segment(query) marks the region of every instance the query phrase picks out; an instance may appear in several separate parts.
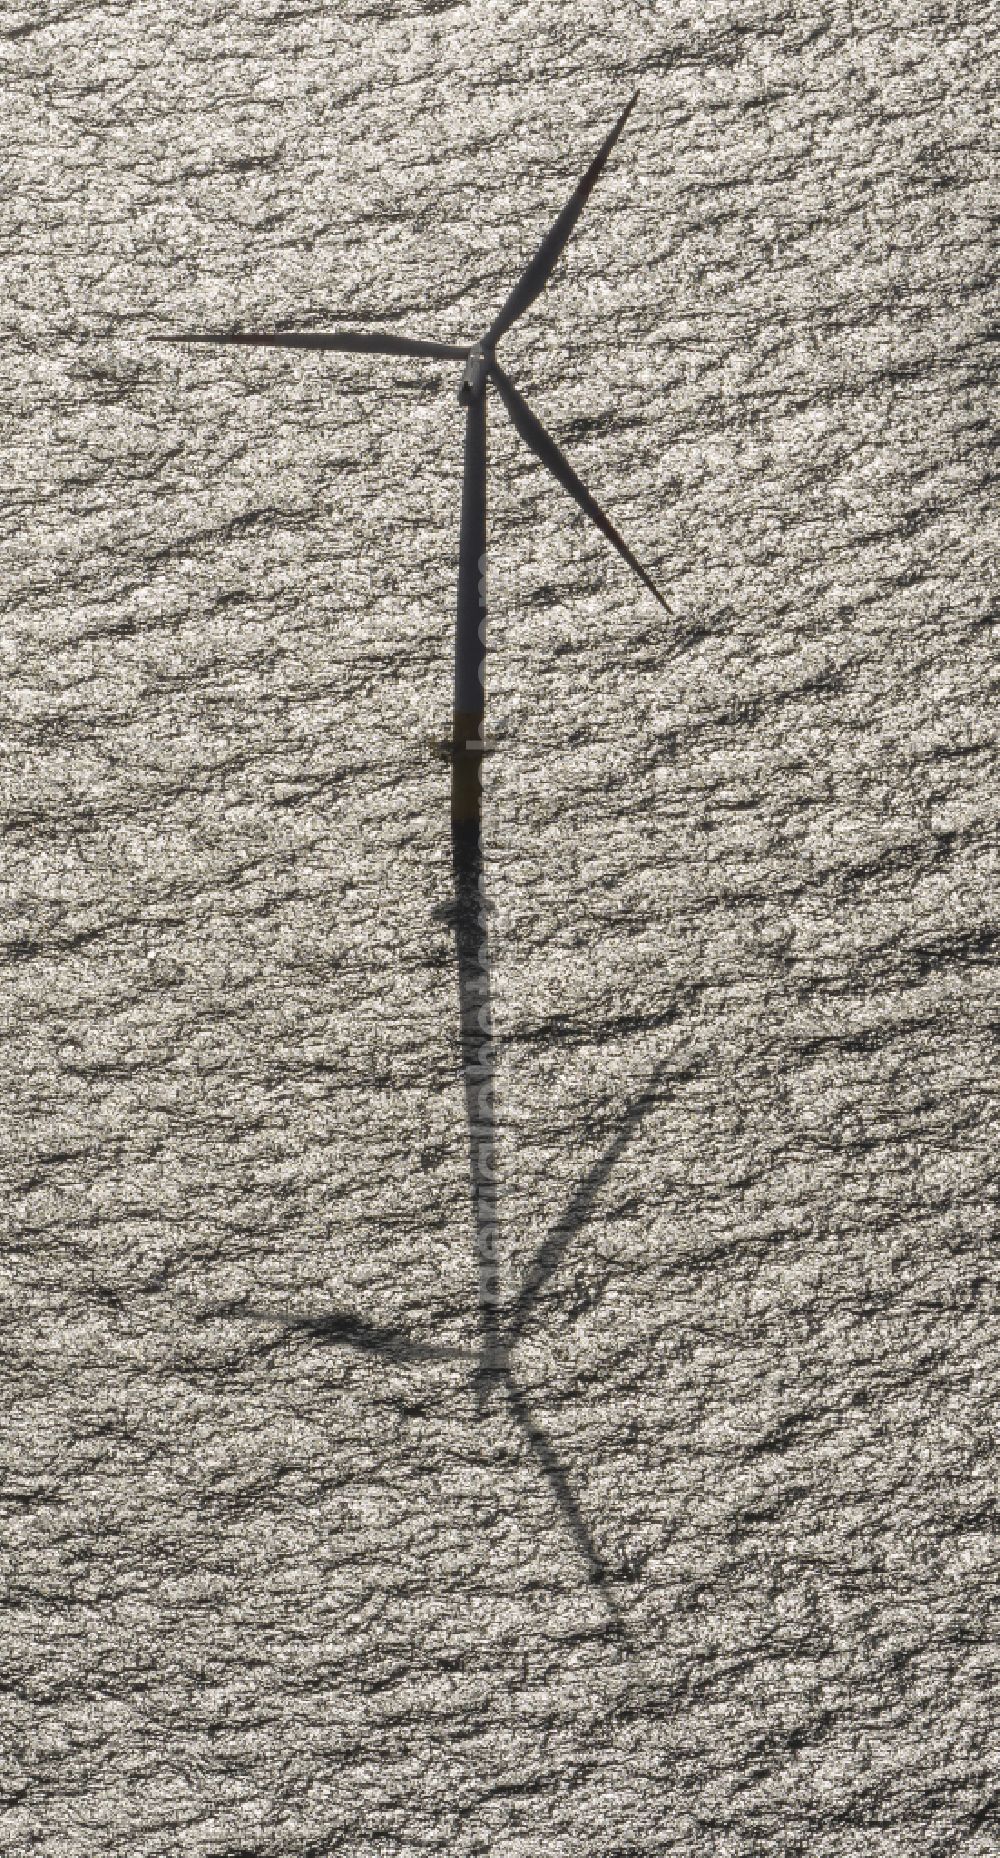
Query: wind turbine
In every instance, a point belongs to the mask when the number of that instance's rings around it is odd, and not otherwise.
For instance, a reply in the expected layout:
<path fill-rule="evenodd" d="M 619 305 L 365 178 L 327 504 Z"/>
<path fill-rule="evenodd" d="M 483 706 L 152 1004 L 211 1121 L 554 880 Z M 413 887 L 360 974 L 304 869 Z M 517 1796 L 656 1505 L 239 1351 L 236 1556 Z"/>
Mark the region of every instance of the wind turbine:
<path fill-rule="evenodd" d="M 153 337 L 157 340 L 457 360 L 466 362 L 457 399 L 466 409 L 456 628 L 453 739 L 447 746 L 452 760 L 452 827 L 478 829 L 481 801 L 480 768 L 484 744 L 484 673 L 486 618 L 486 388 L 494 386 L 518 434 L 608 540 L 665 609 L 668 604 L 625 541 L 496 359 L 496 344 L 543 291 L 583 209 L 638 99 L 636 90 L 485 334 L 470 347 L 388 333 L 349 330 L 288 332 L 195 333 Z"/>
<path fill-rule="evenodd" d="M 498 1267 L 494 1045 L 490 993 L 489 935 L 483 892 L 483 853 L 480 828 L 486 604 L 486 389 L 494 386 L 518 434 L 668 611 L 662 594 L 496 359 L 496 344 L 543 291 L 638 99 L 636 90 L 484 336 L 470 346 L 365 330 L 213 333 L 154 336 L 153 340 L 464 361 L 458 397 L 466 412 L 455 653 L 454 732 L 451 744 L 453 853 L 462 1060 L 469 1131 L 471 1186 L 479 1276 L 479 1348 L 472 1353 L 419 1343 L 337 1312 L 314 1319 L 295 1319 L 285 1328 L 388 1358 L 419 1360 L 467 1359 L 475 1370 L 477 1411 L 481 1416 L 503 1390 L 514 1418 L 535 1453 L 592 1579 L 603 1582 L 609 1572 L 594 1546 L 567 1479 L 516 1377 L 512 1357 L 547 1283 L 591 1211 L 593 1199 L 655 1095 L 665 1064 L 658 1064 L 642 1096 L 626 1110 L 618 1135 L 578 1188 L 532 1262 L 519 1293 L 502 1316 Z M 618 1609 L 609 1595 L 609 1607 L 617 1623 Z"/>

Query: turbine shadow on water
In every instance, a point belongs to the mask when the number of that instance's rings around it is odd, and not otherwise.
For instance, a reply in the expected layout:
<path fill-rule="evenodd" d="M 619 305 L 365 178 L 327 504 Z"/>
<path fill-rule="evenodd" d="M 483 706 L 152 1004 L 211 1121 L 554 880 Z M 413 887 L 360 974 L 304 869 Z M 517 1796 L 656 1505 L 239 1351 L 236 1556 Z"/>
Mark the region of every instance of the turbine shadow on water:
<path fill-rule="evenodd" d="M 509 1410 L 532 1449 L 592 1582 L 602 1586 L 611 1615 L 619 1623 L 618 1607 L 606 1586 L 610 1572 L 592 1537 L 569 1480 L 514 1373 L 512 1354 L 548 1281 L 554 1275 L 572 1239 L 585 1225 L 597 1194 L 651 1103 L 666 1061 L 656 1067 L 644 1090 L 630 1107 L 613 1142 L 583 1180 L 530 1264 L 518 1296 L 502 1319 L 499 1277 L 499 1216 L 496 1156 L 496 1049 L 492 1017 L 489 917 L 484 881 L 481 825 L 454 825 L 452 834 L 462 1063 L 469 1139 L 470 1177 L 478 1298 L 479 1349 L 475 1393 L 477 1413 L 483 1418 L 495 1396 L 505 1392 Z"/>
<path fill-rule="evenodd" d="M 474 1380 L 477 1415 L 484 1418 L 494 1397 L 504 1391 L 511 1414 L 531 1447 L 592 1581 L 603 1586 L 609 1574 L 549 1439 L 534 1416 L 512 1368 L 512 1347 L 530 1309 L 520 1298 L 511 1319 L 500 1323 L 498 1186 L 496 1164 L 496 1050 L 492 1018 L 488 906 L 484 888 L 481 826 L 475 825 L 454 825 L 452 834 L 462 1063 L 469 1139 L 470 1174 L 478 1297 L 479 1352 Z M 605 1595 L 616 1625 L 620 1618 L 612 1595 Z"/>
<path fill-rule="evenodd" d="M 623 1112 L 616 1133 L 580 1182 L 530 1262 L 516 1296 L 503 1313 L 499 1279 L 499 1217 L 496 1160 L 495 1046 L 490 995 L 490 953 L 480 831 L 467 828 L 453 833 L 456 932 L 461 1019 L 461 1054 L 469 1139 L 471 1193 L 477 1279 L 477 1339 L 473 1348 L 422 1341 L 396 1326 L 368 1322 L 341 1307 L 311 1314 L 279 1312 L 236 1300 L 202 1309 L 198 1320 L 238 1319 L 265 1331 L 256 1343 L 240 1346 L 226 1367 L 238 1367 L 296 1348 L 334 1347 L 403 1367 L 456 1363 L 470 1368 L 476 1423 L 486 1420 L 493 1401 L 503 1395 L 512 1418 L 529 1445 L 590 1581 L 599 1587 L 616 1637 L 623 1629 L 622 1614 L 613 1590 L 614 1574 L 597 1547 L 570 1480 L 515 1371 L 513 1353 L 573 1241 L 585 1230 L 602 1188 L 647 1114 L 657 1103 L 669 1060 L 661 1059 Z"/>

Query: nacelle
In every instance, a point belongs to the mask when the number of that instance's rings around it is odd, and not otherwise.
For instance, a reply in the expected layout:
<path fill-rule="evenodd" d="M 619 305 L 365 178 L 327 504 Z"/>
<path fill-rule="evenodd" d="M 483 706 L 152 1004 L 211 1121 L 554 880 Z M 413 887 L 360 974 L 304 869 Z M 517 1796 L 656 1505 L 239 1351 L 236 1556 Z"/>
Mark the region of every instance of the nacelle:
<path fill-rule="evenodd" d="M 469 352 L 458 396 L 460 404 L 467 405 L 481 397 L 484 391 L 488 375 L 489 360 L 481 344 L 477 343 Z"/>

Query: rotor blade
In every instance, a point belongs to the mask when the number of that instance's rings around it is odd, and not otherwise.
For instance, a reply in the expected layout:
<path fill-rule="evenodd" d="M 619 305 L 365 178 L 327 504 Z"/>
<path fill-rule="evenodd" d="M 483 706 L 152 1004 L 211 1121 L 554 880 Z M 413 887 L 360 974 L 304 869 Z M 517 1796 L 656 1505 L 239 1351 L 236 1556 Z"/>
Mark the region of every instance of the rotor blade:
<path fill-rule="evenodd" d="M 185 333 L 174 335 L 153 335 L 150 340 L 167 343 L 196 343 L 307 350 L 325 352 L 349 352 L 465 360 L 469 351 L 459 346 L 384 332 L 350 331 L 310 331 L 278 333 Z"/>
<path fill-rule="evenodd" d="M 667 601 L 638 561 L 619 532 L 581 481 L 556 443 L 547 432 L 495 359 L 490 366 L 490 375 L 520 436 L 539 459 L 552 473 L 612 544 L 666 611 L 670 611 Z"/>
<path fill-rule="evenodd" d="M 639 95 L 637 89 L 565 206 L 519 279 L 483 341 L 485 347 L 491 347 L 543 290 L 556 264 L 617 140 L 622 132 Z"/>

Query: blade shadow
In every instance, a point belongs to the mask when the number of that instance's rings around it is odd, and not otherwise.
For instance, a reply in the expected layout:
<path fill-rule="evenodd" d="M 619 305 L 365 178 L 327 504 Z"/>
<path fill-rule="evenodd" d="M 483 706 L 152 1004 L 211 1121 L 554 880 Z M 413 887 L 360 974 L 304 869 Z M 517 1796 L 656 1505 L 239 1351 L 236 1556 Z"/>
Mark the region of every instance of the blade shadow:
<path fill-rule="evenodd" d="M 285 1313 L 250 1306 L 242 1299 L 201 1309 L 195 1319 L 203 1323 L 219 1318 L 236 1317 L 271 1330 L 271 1334 L 244 1351 L 240 1358 L 248 1360 L 272 1355 L 294 1340 L 337 1346 L 405 1364 L 469 1359 L 468 1349 L 421 1342 L 400 1329 L 363 1323 L 348 1311 L 335 1309 L 314 1315 Z"/>
<path fill-rule="evenodd" d="M 608 1581 L 614 1577 L 596 1547 L 587 1527 L 586 1522 L 550 1440 L 534 1416 L 523 1393 L 508 1370 L 505 1378 L 508 1397 L 512 1412 L 534 1452 L 574 1542 L 579 1555 L 586 1565 L 591 1582 L 602 1588 L 602 1597 L 617 1628 L 622 1624 L 621 1610 Z"/>
<path fill-rule="evenodd" d="M 509 1313 L 505 1327 L 511 1348 L 520 1337 L 544 1286 L 557 1270 L 572 1240 L 584 1227 L 600 1191 L 648 1112 L 659 1100 L 656 1088 L 667 1069 L 668 1059 L 657 1062 L 643 1090 L 630 1103 L 616 1135 L 572 1195 L 563 1213 L 555 1222 L 539 1248 L 527 1272 L 520 1292 Z"/>

